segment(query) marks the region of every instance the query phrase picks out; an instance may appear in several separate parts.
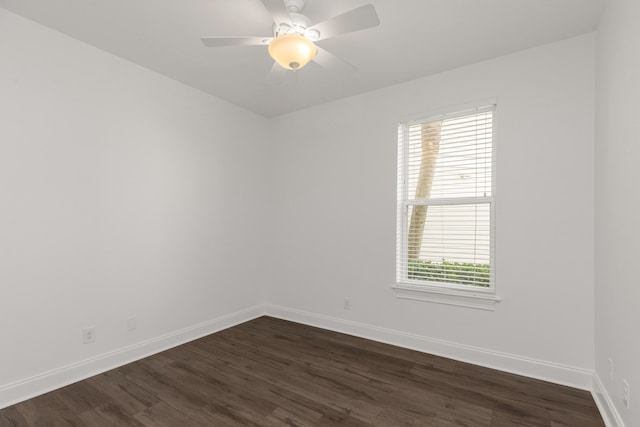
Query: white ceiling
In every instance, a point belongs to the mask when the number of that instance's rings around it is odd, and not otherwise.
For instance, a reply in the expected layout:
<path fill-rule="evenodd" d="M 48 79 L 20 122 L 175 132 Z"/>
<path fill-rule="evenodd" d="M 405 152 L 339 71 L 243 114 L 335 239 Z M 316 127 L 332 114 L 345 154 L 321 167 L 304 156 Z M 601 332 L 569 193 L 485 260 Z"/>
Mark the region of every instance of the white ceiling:
<path fill-rule="evenodd" d="M 309 0 L 304 12 L 315 23 L 368 3 L 373 3 L 382 22 L 378 27 L 320 41 L 318 45 L 355 65 L 355 72 L 325 70 L 313 62 L 297 72 L 289 72 L 280 84 L 268 84 L 265 79 L 273 63 L 265 46 L 205 48 L 199 38 L 203 36 L 271 36 L 272 20 L 260 0 L 0 0 L 0 6 L 104 50 L 265 116 L 271 117 L 313 105 L 383 87 L 595 30 L 605 0 Z"/>

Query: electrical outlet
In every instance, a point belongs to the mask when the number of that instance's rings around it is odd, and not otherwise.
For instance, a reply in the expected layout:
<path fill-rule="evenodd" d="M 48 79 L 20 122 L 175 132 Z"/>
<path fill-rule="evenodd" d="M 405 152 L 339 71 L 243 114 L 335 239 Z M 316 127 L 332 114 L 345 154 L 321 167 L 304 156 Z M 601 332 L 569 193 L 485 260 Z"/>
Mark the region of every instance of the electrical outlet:
<path fill-rule="evenodd" d="M 92 343 L 95 341 L 95 327 L 89 327 L 91 328 L 86 328 L 82 330 L 82 340 L 83 344 L 87 344 Z"/>
<path fill-rule="evenodd" d="M 133 316 L 127 319 L 127 329 L 128 331 L 132 331 L 137 329 L 137 317 Z"/>
<path fill-rule="evenodd" d="M 611 381 L 614 381 L 614 367 L 612 358 L 611 357 L 607 360 L 609 361 L 610 373 L 610 377 Z"/>
<path fill-rule="evenodd" d="M 623 379 L 623 402 L 626 408 L 630 408 L 630 387 L 627 381 Z"/>
<path fill-rule="evenodd" d="M 344 309 L 346 310 L 350 310 L 351 308 L 351 298 L 345 298 L 344 301 Z"/>

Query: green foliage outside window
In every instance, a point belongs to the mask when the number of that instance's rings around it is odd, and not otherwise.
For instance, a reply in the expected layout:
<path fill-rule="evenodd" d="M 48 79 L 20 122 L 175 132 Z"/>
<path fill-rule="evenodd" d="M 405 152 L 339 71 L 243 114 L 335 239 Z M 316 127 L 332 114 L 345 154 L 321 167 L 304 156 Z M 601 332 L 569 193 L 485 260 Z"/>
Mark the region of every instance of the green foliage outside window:
<path fill-rule="evenodd" d="M 443 259 L 442 262 L 435 262 L 424 260 L 410 260 L 408 267 L 408 279 L 439 282 L 461 285 L 468 285 L 482 287 L 490 287 L 490 265 L 477 263 L 463 263 L 447 261 Z"/>

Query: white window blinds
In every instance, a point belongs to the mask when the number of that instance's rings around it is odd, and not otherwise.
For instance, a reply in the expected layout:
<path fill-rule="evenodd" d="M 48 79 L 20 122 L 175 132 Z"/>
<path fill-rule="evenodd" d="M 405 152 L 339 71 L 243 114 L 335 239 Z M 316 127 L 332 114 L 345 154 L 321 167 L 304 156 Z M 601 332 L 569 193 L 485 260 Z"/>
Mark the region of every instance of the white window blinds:
<path fill-rule="evenodd" d="M 493 288 L 494 242 L 493 233 L 494 201 L 494 105 L 425 120 L 402 123 L 399 127 L 397 281 L 401 283 L 424 284 L 440 286 Z"/>

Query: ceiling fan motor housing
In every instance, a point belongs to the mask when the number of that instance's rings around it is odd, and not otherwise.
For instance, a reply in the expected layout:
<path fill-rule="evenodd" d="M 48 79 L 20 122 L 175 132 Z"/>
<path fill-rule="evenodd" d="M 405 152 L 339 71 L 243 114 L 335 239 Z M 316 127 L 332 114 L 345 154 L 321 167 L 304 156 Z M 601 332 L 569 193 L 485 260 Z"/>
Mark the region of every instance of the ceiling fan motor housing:
<path fill-rule="evenodd" d="M 291 23 L 282 23 L 276 26 L 274 23 L 274 36 L 276 37 L 287 34 L 292 34 L 296 33 L 304 36 L 312 40 L 318 40 L 320 33 L 316 30 L 307 30 L 312 24 L 311 20 L 306 16 L 296 12 L 290 13 Z"/>
<path fill-rule="evenodd" d="M 290 15 L 294 30 L 300 34 L 304 34 L 305 29 L 311 26 L 311 20 L 304 15 L 297 13 L 291 13 Z"/>

